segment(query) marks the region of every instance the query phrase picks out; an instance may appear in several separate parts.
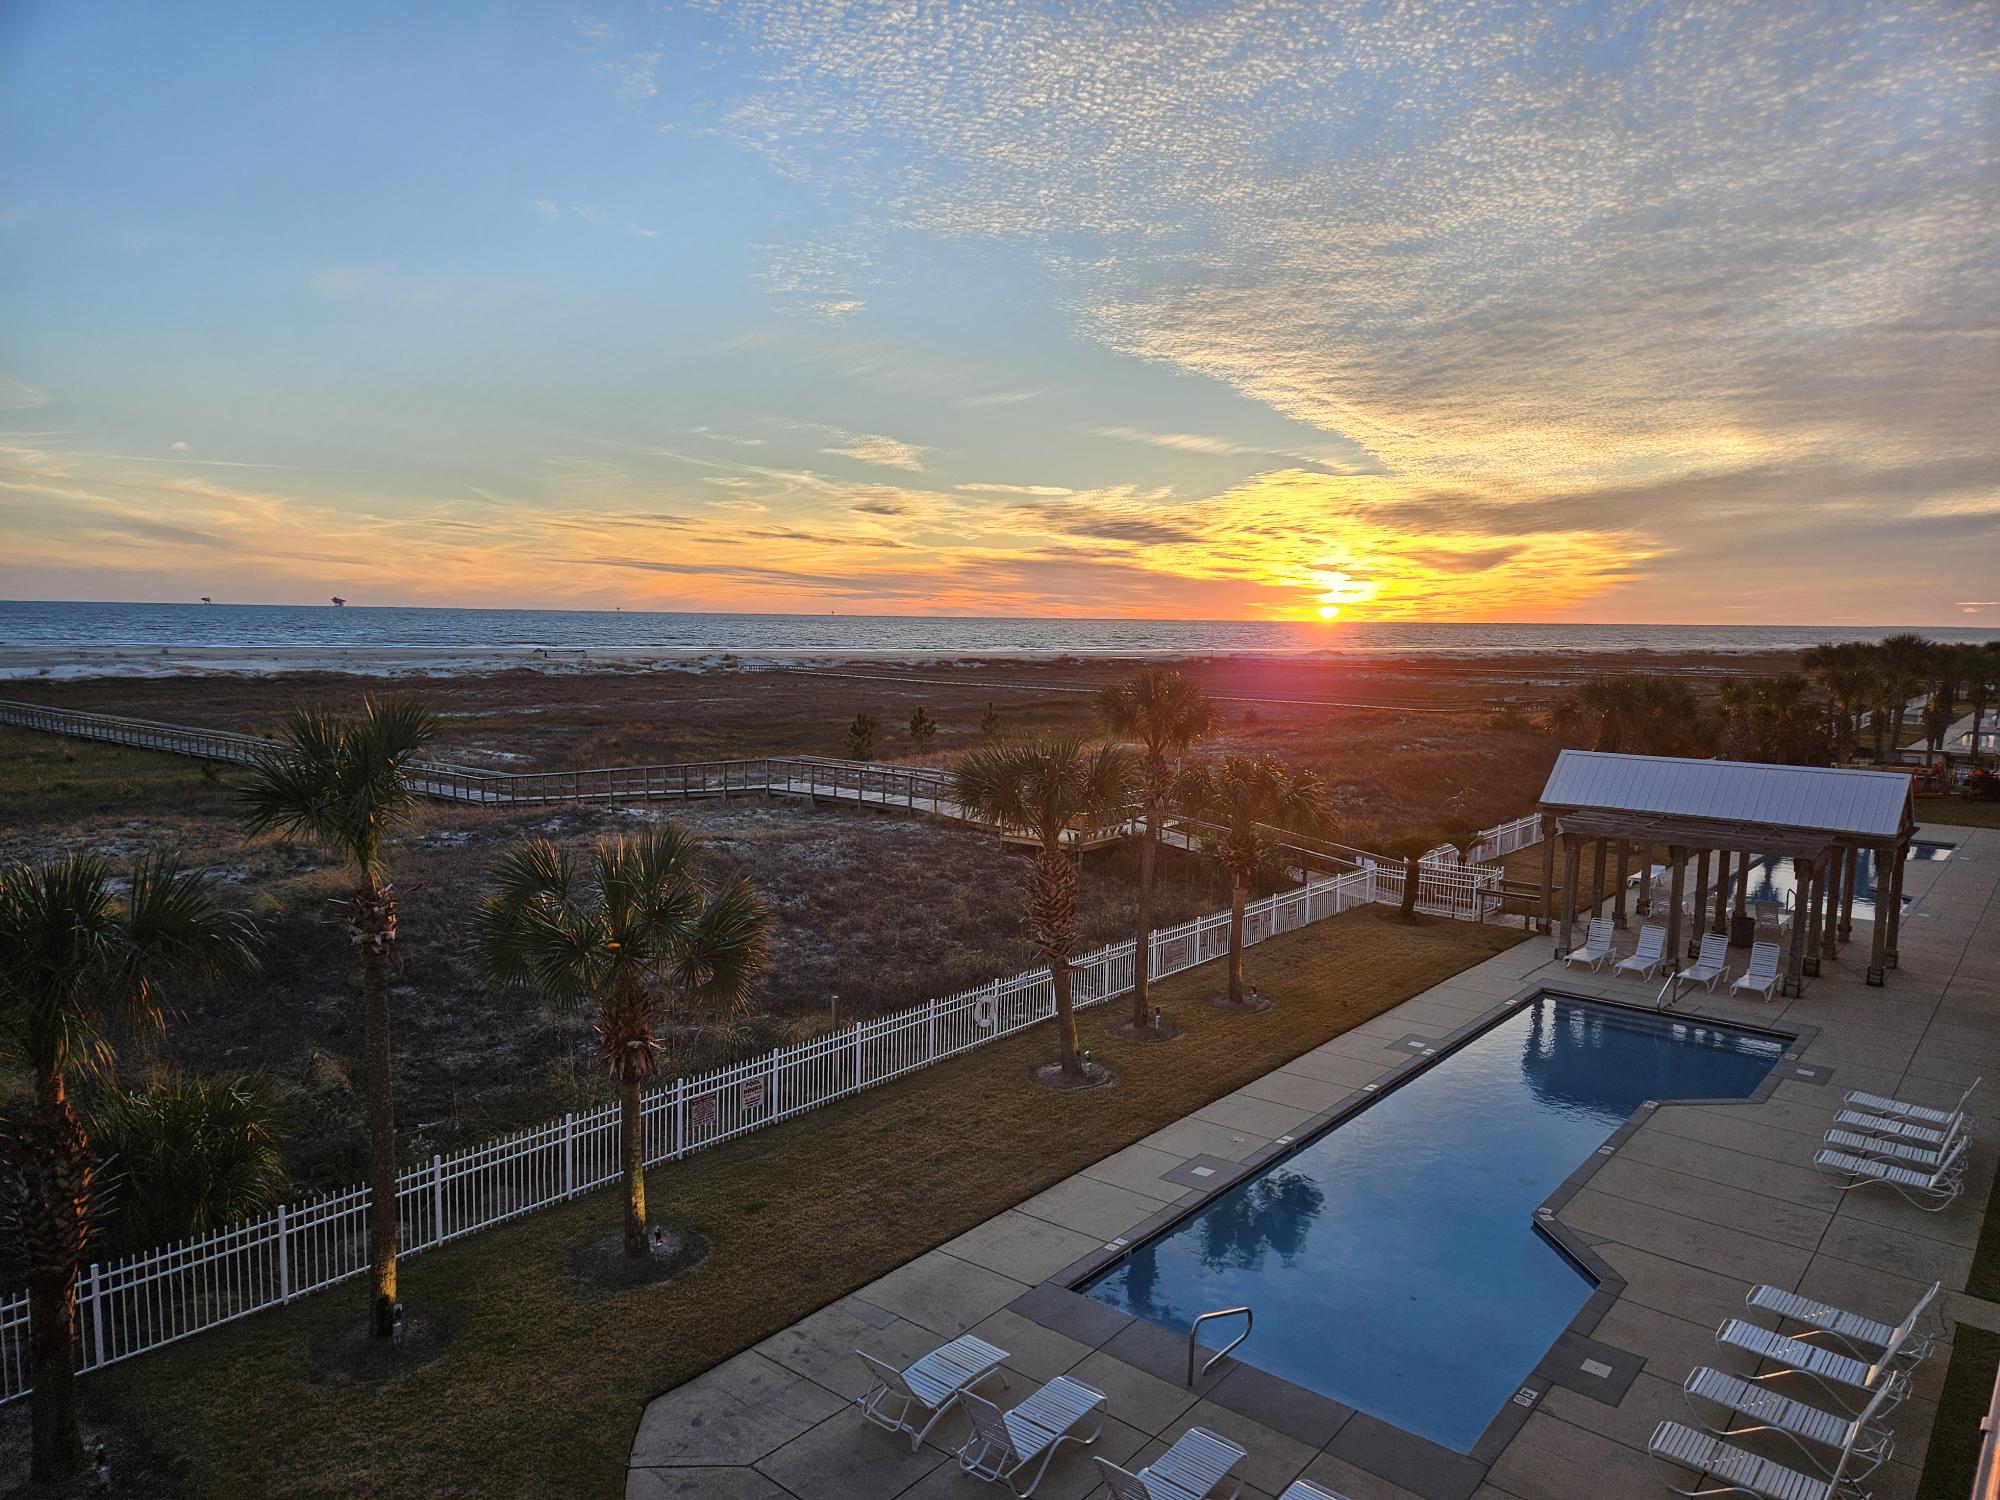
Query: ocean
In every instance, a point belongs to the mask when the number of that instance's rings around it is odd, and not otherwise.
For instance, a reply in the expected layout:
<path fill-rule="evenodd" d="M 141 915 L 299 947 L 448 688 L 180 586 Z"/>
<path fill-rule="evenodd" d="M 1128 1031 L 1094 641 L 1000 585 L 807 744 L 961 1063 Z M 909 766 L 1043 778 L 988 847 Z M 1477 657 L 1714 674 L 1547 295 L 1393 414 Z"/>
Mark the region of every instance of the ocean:
<path fill-rule="evenodd" d="M 818 654 L 942 658 L 985 656 L 1311 654 L 1488 656 L 1569 652 L 1778 653 L 1797 651 L 1823 640 L 1876 640 L 1903 627 L 1352 622 L 1310 623 L 1159 620 L 728 614 L 531 610 L 0 601 L 0 648 L 15 650 L 371 651 L 658 653 L 677 656 L 732 655 L 760 658 Z M 1919 632 L 1937 640 L 1983 641 L 1996 631 L 1933 626 Z"/>

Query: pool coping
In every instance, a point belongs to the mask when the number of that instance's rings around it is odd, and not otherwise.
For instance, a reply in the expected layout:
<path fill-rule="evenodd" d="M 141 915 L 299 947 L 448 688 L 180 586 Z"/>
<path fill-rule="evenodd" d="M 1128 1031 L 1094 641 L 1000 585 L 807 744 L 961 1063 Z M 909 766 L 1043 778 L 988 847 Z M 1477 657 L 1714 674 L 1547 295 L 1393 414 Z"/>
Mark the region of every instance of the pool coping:
<path fill-rule="evenodd" d="M 1643 1357 L 1594 1342 L 1593 1334 L 1628 1284 L 1595 1250 L 1592 1238 L 1560 1222 L 1559 1212 L 1662 1105 L 1756 1105 L 1767 1101 L 1783 1081 L 1826 1083 L 1830 1067 L 1795 1067 L 1822 1029 L 1802 1022 L 1769 1028 L 1679 1011 L 1682 1019 L 1767 1036 L 1784 1044 L 1783 1055 L 1749 1094 L 1734 1098 L 1695 1097 L 1644 1101 L 1535 1207 L 1530 1224 L 1597 1284 L 1468 1453 L 1462 1453 L 1247 1363 L 1223 1355 L 1192 1389 L 1203 1399 L 1323 1450 L 1429 1500 L 1468 1500 L 1553 1386 L 1583 1389 L 1558 1378 L 1551 1359 L 1590 1354 L 1617 1395 L 1584 1392 L 1616 1404 L 1646 1362 Z M 1411 1053 L 1335 1106 L 1320 1111 L 1242 1160 L 1196 1157 L 1177 1171 L 1199 1165 L 1212 1174 L 1180 1197 L 1059 1271 L 1009 1305 L 1014 1313 L 1145 1373 L 1185 1388 L 1186 1340 L 1074 1290 L 1140 1245 L 1188 1217 L 1213 1197 L 1296 1151 L 1545 995 L 1657 1017 L 1661 1009 L 1541 983 L 1531 984 L 1438 1038 L 1407 1036 L 1384 1043 L 1385 1050 Z"/>

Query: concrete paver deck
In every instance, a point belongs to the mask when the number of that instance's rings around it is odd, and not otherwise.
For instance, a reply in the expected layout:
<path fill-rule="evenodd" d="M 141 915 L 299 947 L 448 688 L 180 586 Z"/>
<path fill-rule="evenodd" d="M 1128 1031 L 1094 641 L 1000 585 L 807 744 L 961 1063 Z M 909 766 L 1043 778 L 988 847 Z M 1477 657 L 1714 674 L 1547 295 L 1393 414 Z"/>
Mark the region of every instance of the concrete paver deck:
<path fill-rule="evenodd" d="M 1893 1320 L 1936 1278 L 1945 1282 L 1944 1318 L 2000 1329 L 2000 1308 L 1962 1293 L 2000 1143 L 2000 832 L 1947 828 L 1926 833 L 1957 845 L 1950 859 L 1909 865 L 1901 965 L 1878 990 L 1863 985 L 1868 926 L 1798 999 L 1768 1004 L 1696 992 L 1678 1011 L 1807 1033 L 1793 1064 L 1817 1077 L 1783 1076 L 1762 1102 L 1651 1109 L 1556 1213 L 1623 1280 L 1590 1338 L 1643 1363 L 1615 1404 L 1537 1377 L 1531 1412 L 1489 1465 L 1440 1451 L 1417 1457 L 1393 1429 L 1228 1360 L 1191 1392 L 1180 1383 L 1185 1341 L 1041 1285 L 1080 1258 L 1203 1195 L 1190 1168 L 1246 1162 L 1422 1054 L 1407 1043 L 1446 1036 L 1532 984 L 1632 1002 L 1652 999 L 1654 986 L 1564 969 L 1537 935 L 1091 1166 L 650 1403 L 632 1450 L 628 1497 L 715 1496 L 725 1500 L 886 1500 L 998 1494 L 961 1474 L 951 1457 L 968 1428 L 954 1411 L 920 1448 L 864 1424 L 847 1403 L 866 1385 L 856 1346 L 898 1366 L 968 1329 L 1009 1350 L 1004 1405 L 1063 1372 L 1107 1391 L 1112 1419 L 1094 1449 L 1066 1448 L 1037 1494 L 1068 1500 L 1099 1490 L 1089 1455 L 1143 1464 L 1189 1425 L 1207 1425 L 1247 1446 L 1245 1500 L 1272 1496 L 1301 1474 L 1357 1500 L 1583 1500 L 1664 1494 L 1665 1471 L 1644 1449 L 1659 1420 L 1688 1418 L 1679 1385 L 1697 1363 L 1749 1372 L 1713 1341 L 1721 1320 L 1741 1314 L 1748 1285 L 1765 1280 Z M 1979 1074 L 1994 1078 L 1972 1104 L 1981 1125 L 1959 1202 L 1930 1215 L 1877 1188 L 1840 1194 L 1812 1160 L 1850 1088 L 1947 1105 Z M 1897 1453 L 1870 1481 L 1879 1500 L 1914 1494 L 1948 1354 L 1942 1340 L 1890 1421 Z M 1769 1456 L 1796 1463 L 1783 1444 Z"/>

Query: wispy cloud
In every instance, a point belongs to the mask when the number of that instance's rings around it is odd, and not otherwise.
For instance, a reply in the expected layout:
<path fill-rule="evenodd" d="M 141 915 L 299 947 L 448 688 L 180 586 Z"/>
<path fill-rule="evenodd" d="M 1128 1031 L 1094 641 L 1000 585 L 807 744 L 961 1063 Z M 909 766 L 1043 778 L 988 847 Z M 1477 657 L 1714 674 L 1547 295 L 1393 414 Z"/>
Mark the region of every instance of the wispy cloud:
<path fill-rule="evenodd" d="M 982 482 L 961 483 L 954 488 L 964 492 L 1046 497 L 1057 497 L 1073 495 L 1076 491 L 1067 487 L 1043 485 L 1024 485 Z"/>
<path fill-rule="evenodd" d="M 852 435 L 840 446 L 830 446 L 821 450 L 829 456 L 843 457 L 867 464 L 917 471 L 923 469 L 922 456 L 924 449 L 908 442 L 880 435 Z"/>
<path fill-rule="evenodd" d="M 45 393 L 27 382 L 16 377 L 0 374 L 0 410 L 22 410 L 36 408 L 47 404 L 49 399 Z"/>

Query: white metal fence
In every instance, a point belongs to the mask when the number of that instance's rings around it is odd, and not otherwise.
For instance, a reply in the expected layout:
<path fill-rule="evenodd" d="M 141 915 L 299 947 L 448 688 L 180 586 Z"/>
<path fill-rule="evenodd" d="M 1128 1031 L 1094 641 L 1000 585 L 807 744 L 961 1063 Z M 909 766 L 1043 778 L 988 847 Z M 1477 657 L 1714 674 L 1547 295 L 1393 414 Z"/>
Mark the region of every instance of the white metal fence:
<path fill-rule="evenodd" d="M 202 1238 L 87 1268 L 79 1288 L 79 1369 L 93 1370 L 366 1272 L 368 1193 L 359 1187 L 293 1204 Z M 645 1099 L 646 1160 L 662 1163 L 810 1110 L 1036 1024 L 1053 1014 L 1052 982 L 1043 968 L 1024 972 L 659 1088 Z M 412 1254 L 617 1180 L 621 1157 L 617 1108 L 613 1103 L 419 1165 L 400 1176 L 398 1207 L 402 1254 Z M 1402 871 L 1384 866 L 1324 879 L 1251 902 L 1246 908 L 1245 941 L 1249 945 L 1372 902 L 1400 900 Z M 1229 917 L 1225 911 L 1152 933 L 1150 972 L 1164 978 L 1226 953 Z M 1132 942 L 1128 940 L 1083 957 L 1074 966 L 1076 1003 L 1091 1006 L 1128 993 L 1132 982 Z M 0 1403 L 26 1394 L 28 1298 L 24 1292 L 0 1300 Z M 1426 871 L 1421 909 L 1460 918 L 1480 916 L 1482 870 Z"/>

